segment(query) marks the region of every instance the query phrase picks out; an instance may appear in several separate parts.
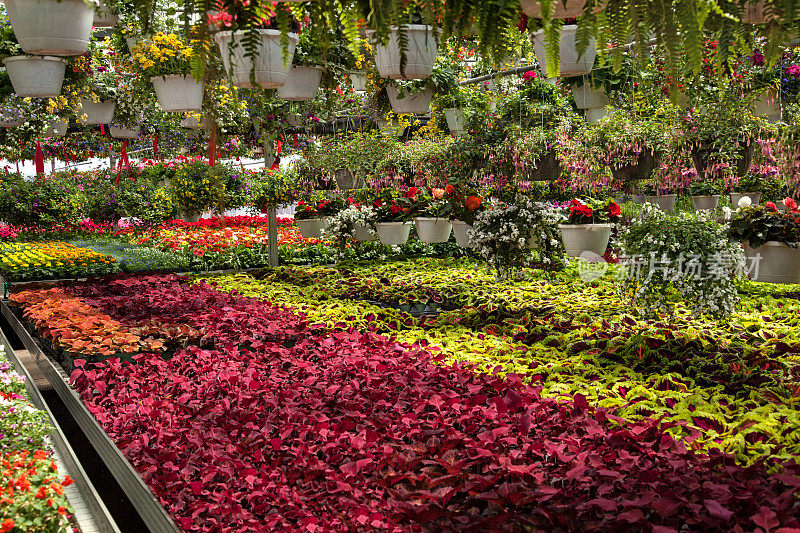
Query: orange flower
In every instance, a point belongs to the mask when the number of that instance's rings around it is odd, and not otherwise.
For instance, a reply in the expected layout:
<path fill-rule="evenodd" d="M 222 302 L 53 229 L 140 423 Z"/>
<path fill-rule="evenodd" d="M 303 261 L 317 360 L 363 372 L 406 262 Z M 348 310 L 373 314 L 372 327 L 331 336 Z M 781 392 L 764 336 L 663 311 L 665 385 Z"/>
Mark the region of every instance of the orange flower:
<path fill-rule="evenodd" d="M 7 518 L 0 525 L 0 533 L 5 533 L 14 529 L 15 525 L 15 523 L 13 519 Z"/>
<path fill-rule="evenodd" d="M 465 206 L 469 211 L 473 211 L 477 210 L 480 206 L 482 202 L 482 198 L 477 196 L 471 195 L 473 196 L 468 196 L 465 200 Z"/>
<path fill-rule="evenodd" d="M 69 475 L 66 475 L 62 483 L 62 486 L 65 487 L 72 485 L 74 482 Z"/>

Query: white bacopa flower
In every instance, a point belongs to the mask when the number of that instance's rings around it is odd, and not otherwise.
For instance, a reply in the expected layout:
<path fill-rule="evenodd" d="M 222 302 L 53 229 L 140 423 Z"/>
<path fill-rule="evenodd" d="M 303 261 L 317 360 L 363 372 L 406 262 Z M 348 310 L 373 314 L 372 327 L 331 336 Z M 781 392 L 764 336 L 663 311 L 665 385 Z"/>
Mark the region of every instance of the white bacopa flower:
<path fill-rule="evenodd" d="M 730 220 L 732 213 L 731 207 L 725 206 L 722 208 L 724 219 L 726 220 Z M 742 204 L 745 199 L 750 200 L 749 197 L 743 197 L 739 202 L 739 206 L 742 207 L 744 206 Z"/>
<path fill-rule="evenodd" d="M 738 207 L 742 208 L 751 206 L 752 204 L 752 199 L 748 196 L 744 196 L 739 199 L 738 203 Z"/>

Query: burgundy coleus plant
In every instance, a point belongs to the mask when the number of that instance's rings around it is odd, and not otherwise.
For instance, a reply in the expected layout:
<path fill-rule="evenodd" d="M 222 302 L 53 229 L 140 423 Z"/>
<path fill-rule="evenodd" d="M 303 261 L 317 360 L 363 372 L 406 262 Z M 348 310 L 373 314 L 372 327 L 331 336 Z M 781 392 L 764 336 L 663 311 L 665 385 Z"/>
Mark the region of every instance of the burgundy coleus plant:
<path fill-rule="evenodd" d="M 138 355 L 132 365 L 111 358 L 92 369 L 79 368 L 71 376 L 80 396 L 183 529 L 189 531 L 270 531 L 281 530 L 338 531 L 378 530 L 401 531 L 755 531 L 797 531 L 800 509 L 793 493 L 800 487 L 799 466 L 790 463 L 781 474 L 769 474 L 763 466 L 741 467 L 726 455 L 699 456 L 665 434 L 655 421 L 626 422 L 591 407 L 580 394 L 570 401 L 541 398 L 538 388 L 523 384 L 517 376 L 500 377 L 475 373 L 466 367 L 441 367 L 430 352 L 379 336 L 352 332 L 305 338 L 292 348 L 265 342 L 255 352 L 230 345 L 214 352 L 190 346 L 168 361 L 149 355 Z"/>

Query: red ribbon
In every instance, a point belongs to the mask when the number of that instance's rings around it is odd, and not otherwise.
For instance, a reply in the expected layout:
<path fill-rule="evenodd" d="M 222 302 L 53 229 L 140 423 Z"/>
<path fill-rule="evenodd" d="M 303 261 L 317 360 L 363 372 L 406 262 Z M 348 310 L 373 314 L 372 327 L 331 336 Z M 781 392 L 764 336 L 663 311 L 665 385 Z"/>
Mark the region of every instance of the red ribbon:
<path fill-rule="evenodd" d="M 37 176 L 40 176 L 44 174 L 44 168 L 43 153 L 41 147 L 40 141 L 37 141 L 35 152 L 35 157 L 34 159 L 36 171 Z"/>
<path fill-rule="evenodd" d="M 105 135 L 105 129 L 103 124 L 100 124 L 100 127 L 101 135 Z"/>
<path fill-rule="evenodd" d="M 211 166 L 215 165 L 216 161 L 217 141 L 216 127 L 213 127 L 211 133 L 209 143 L 209 154 L 208 152 L 209 165 Z"/>
<path fill-rule="evenodd" d="M 154 135 L 152 139 L 152 144 L 154 156 L 155 159 L 159 159 L 158 146 L 158 136 Z"/>
<path fill-rule="evenodd" d="M 276 141 L 276 155 L 280 155 L 282 151 L 283 144 L 281 140 L 280 139 Z"/>
<path fill-rule="evenodd" d="M 296 147 L 298 146 L 298 139 L 299 135 L 295 133 L 294 135 L 293 133 L 293 146 Z"/>
<path fill-rule="evenodd" d="M 127 151 L 127 147 L 128 141 L 126 138 L 122 143 L 121 152 L 121 161 L 125 166 L 126 170 L 130 171 L 130 163 Z"/>

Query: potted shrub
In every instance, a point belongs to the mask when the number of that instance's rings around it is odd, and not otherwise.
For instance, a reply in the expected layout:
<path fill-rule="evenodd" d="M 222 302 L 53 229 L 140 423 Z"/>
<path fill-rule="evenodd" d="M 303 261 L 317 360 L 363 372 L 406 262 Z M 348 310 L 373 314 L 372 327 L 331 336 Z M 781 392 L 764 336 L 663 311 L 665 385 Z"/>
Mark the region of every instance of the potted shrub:
<path fill-rule="evenodd" d="M 388 246 L 400 246 L 407 243 L 412 225 L 409 219 L 413 213 L 419 191 L 417 187 L 411 187 L 401 196 L 393 196 L 387 195 L 375 202 L 377 213 L 377 220 L 375 226 L 380 242 Z"/>
<path fill-rule="evenodd" d="M 177 112 L 198 111 L 202 107 L 204 88 L 203 82 L 195 80 L 191 74 L 191 64 L 192 48 L 181 36 L 159 32 L 148 40 L 136 45 L 133 51 L 133 60 L 143 76 L 151 80 L 159 103 L 164 111 Z"/>
<path fill-rule="evenodd" d="M 81 0 L 6 0 L 5 5 L 10 22 L 21 48 L 25 53 L 43 56 L 69 56 L 83 54 L 88 48 L 94 16 L 94 3 Z"/>
<path fill-rule="evenodd" d="M 112 71 L 97 71 L 87 77 L 82 85 L 82 93 L 87 96 L 81 98 L 81 115 L 80 122 L 91 125 L 110 124 L 113 120 L 116 106 L 117 88 L 117 81 L 118 75 Z"/>
<path fill-rule="evenodd" d="M 740 200 L 744 197 L 748 197 L 751 206 L 760 203 L 762 194 L 758 191 L 761 187 L 762 183 L 762 179 L 754 174 L 749 173 L 740 179 L 735 179 L 731 181 L 731 192 L 729 193 L 731 204 L 735 207 L 739 205 Z"/>
<path fill-rule="evenodd" d="M 718 180 L 706 180 L 700 179 L 689 184 L 688 191 L 691 196 L 692 207 L 696 210 L 713 210 L 717 208 L 720 196 L 719 191 L 723 188 L 722 183 Z"/>
<path fill-rule="evenodd" d="M 771 283 L 800 283 L 800 219 L 800 211 L 795 201 L 787 197 L 783 202 L 786 211 L 781 212 L 774 203 L 768 201 L 766 205 L 747 206 L 737 209 L 731 220 L 730 233 L 731 238 L 743 244 L 746 255 L 752 264 L 750 273 L 753 280 Z"/>
<path fill-rule="evenodd" d="M 313 41 L 311 32 L 306 32 L 299 36 L 299 43 L 295 48 L 292 65 L 284 84 L 278 88 L 278 95 L 280 99 L 291 101 L 310 101 L 316 98 L 324 69 L 320 65 L 322 61 L 320 51 Z"/>
<path fill-rule="evenodd" d="M 621 212 L 620 206 L 611 199 L 602 201 L 589 198 L 584 200 L 575 198 L 571 201 L 566 224 L 560 225 L 562 239 L 567 255 L 574 257 L 580 257 L 588 252 L 600 256 L 604 256 L 609 240 L 613 223 L 618 222 Z"/>
<path fill-rule="evenodd" d="M 211 21 L 217 23 L 223 31 L 216 33 L 214 38 L 219 47 L 224 69 L 232 84 L 239 87 L 253 88 L 258 87 L 268 89 L 281 87 L 286 84 L 296 47 L 299 42 L 299 25 L 287 11 L 280 16 L 292 19 L 291 32 L 280 29 L 275 10 L 286 10 L 287 8 L 279 4 L 275 6 L 264 6 L 268 11 L 267 16 L 262 17 L 255 26 L 240 24 L 247 19 L 243 6 L 234 1 L 224 1 L 223 8 L 216 17 L 210 17 Z M 246 48 L 255 42 L 255 49 L 249 54 Z"/>
<path fill-rule="evenodd" d="M 441 188 L 434 188 L 429 195 L 425 194 L 421 195 L 420 201 L 417 212 L 418 213 L 414 220 L 418 237 L 421 242 L 430 243 L 443 243 L 449 240 L 452 230 L 452 225 L 450 221 L 450 216 L 452 204 L 445 199 L 445 191 Z"/>
<path fill-rule="evenodd" d="M 472 246 L 470 233 L 476 216 L 480 211 L 482 204 L 482 197 L 478 195 L 474 187 L 469 186 L 463 183 L 454 182 L 455 184 L 447 184 L 444 189 L 444 197 L 450 204 L 450 215 L 454 233 L 458 247 L 467 248 Z"/>
<path fill-rule="evenodd" d="M 369 242 L 374 241 L 378 238 L 375 232 L 375 224 L 377 220 L 377 213 L 374 207 L 368 206 L 364 206 L 352 202 L 349 206 L 342 210 L 331 218 L 325 232 L 329 236 L 340 246 L 344 246 L 348 241 L 361 242 Z"/>

